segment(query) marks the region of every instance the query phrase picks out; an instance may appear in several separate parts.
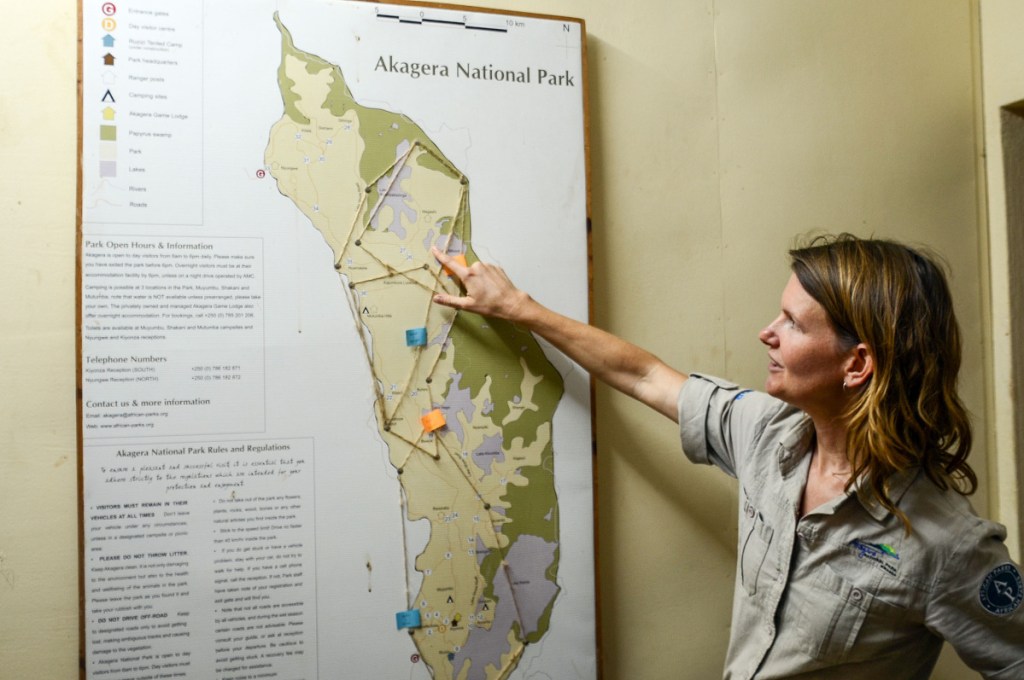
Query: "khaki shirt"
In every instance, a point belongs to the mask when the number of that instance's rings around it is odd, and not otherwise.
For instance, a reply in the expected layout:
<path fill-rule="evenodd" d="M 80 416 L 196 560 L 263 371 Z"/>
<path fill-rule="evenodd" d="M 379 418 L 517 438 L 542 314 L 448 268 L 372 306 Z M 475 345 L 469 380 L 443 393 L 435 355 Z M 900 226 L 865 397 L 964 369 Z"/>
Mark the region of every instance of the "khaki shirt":
<path fill-rule="evenodd" d="M 878 504 L 864 502 L 858 494 L 842 495 L 801 518 L 799 512 L 810 461 L 811 423 L 802 412 L 763 393 L 744 390 L 714 378 L 692 375 L 678 396 L 682 447 L 692 461 L 715 465 L 739 481 L 739 522 L 738 559 L 730 641 L 724 677 L 731 680 L 754 678 L 844 678 L 928 679 L 945 639 L 952 644 L 962 659 L 989 679 L 1024 679 L 1024 588 L 1018 567 L 1011 562 L 1004 544 L 1005 527 L 977 517 L 966 499 L 954 491 L 942 491 L 915 469 L 894 478 L 889 496 L 911 520 L 914 532 L 906 537 L 902 522 Z"/>

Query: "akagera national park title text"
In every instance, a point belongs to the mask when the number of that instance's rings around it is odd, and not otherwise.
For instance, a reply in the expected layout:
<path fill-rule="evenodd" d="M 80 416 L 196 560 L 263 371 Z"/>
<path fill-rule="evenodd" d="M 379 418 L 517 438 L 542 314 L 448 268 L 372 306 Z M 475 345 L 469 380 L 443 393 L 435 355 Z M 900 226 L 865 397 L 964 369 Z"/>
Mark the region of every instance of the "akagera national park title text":
<path fill-rule="evenodd" d="M 451 77 L 486 81 L 549 85 L 553 86 L 576 87 L 576 76 L 567 69 L 560 73 L 555 73 L 543 68 L 526 67 L 522 70 L 496 68 L 493 64 L 475 66 L 469 63 L 456 62 L 454 70 L 445 64 L 436 64 L 421 62 L 408 62 L 394 59 L 392 55 L 378 57 L 374 70 L 405 75 L 416 80 L 422 76 Z"/>

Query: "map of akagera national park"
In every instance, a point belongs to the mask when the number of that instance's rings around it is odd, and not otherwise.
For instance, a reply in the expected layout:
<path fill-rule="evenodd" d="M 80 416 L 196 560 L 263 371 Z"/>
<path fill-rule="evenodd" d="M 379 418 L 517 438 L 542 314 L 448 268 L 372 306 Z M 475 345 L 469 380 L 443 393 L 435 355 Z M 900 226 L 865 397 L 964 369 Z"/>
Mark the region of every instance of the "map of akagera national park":
<path fill-rule="evenodd" d="M 473 263 L 468 177 L 454 167 L 418 125 L 401 113 L 361 106 L 354 98 L 339 67 L 295 47 L 289 30 L 274 16 L 283 41 L 277 78 L 284 104 L 283 116 L 272 126 L 264 160 L 281 193 L 299 208 L 331 248 L 373 378 L 377 426 L 398 476 L 404 522 L 429 521 L 429 541 L 414 561 L 421 585 L 415 594 L 413 575 L 406 570 L 407 603 L 395 602 L 401 621 L 435 678 L 506 679 L 516 667 L 526 645 L 540 640 L 548 630 L 552 608 L 558 594 L 559 531 L 551 421 L 563 391 L 563 381 L 532 335 L 509 324 L 435 305 L 431 298 L 438 291 L 456 292 L 459 284 L 430 256 L 431 245 Z"/>

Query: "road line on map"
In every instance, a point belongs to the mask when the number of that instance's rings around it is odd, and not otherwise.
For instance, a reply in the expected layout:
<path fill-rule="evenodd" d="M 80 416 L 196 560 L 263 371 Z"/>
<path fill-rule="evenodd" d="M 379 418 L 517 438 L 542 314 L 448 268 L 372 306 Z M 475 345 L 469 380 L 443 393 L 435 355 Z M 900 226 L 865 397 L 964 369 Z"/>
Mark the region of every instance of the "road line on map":
<path fill-rule="evenodd" d="M 378 178 L 374 184 L 380 181 L 389 172 L 393 173 L 387 187 L 375 205 L 364 226 L 363 231 L 358 238 L 361 239 L 369 229 L 373 221 L 376 217 L 380 209 L 383 205 L 385 197 L 388 195 L 400 176 L 402 171 L 413 152 L 420 144 L 419 140 L 414 140 L 406 154 L 396 161 L 389 169 Z M 368 189 L 372 185 L 367 185 Z"/>
<path fill-rule="evenodd" d="M 355 232 L 356 226 L 360 223 L 362 215 L 365 209 L 367 198 L 367 193 L 364 189 L 361 193 L 360 203 L 356 210 L 347 237 L 340 243 L 342 244 L 341 251 L 335 264 L 335 268 L 338 269 L 342 266 L 342 260 L 346 251 L 353 240 L 352 238 Z"/>
<path fill-rule="evenodd" d="M 436 460 L 438 459 L 435 454 L 426 449 L 421 446 L 419 441 L 413 441 L 393 431 L 385 431 L 390 435 L 410 445 L 412 448 L 406 458 L 400 469 L 404 469 L 405 465 L 411 457 L 413 451 L 418 450 Z M 420 441 L 425 431 L 421 430 Z"/>
<path fill-rule="evenodd" d="M 373 365 L 372 353 L 363 331 L 364 327 L 359 316 L 358 295 L 355 290 L 350 290 L 351 301 L 350 310 L 352 312 L 356 326 L 356 330 L 361 342 L 370 372 L 372 377 L 373 388 L 376 395 L 376 404 L 380 412 L 381 420 L 382 424 L 385 413 L 384 398 L 383 391 L 376 377 Z"/>
<path fill-rule="evenodd" d="M 404 558 L 403 562 L 405 578 L 405 589 L 407 609 L 412 610 L 414 603 L 412 597 L 409 567 L 409 555 L 407 531 L 406 523 L 408 503 L 405 491 L 404 486 L 399 481 L 399 489 L 402 531 L 403 551 Z"/>

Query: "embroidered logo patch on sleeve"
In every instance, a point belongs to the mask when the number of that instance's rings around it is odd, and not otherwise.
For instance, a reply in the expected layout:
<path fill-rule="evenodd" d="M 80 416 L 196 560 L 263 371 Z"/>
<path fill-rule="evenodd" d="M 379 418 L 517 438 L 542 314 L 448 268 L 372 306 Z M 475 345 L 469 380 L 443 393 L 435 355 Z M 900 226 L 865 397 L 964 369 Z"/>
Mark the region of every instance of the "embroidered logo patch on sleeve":
<path fill-rule="evenodd" d="M 988 612 L 998 615 L 1006 615 L 1015 611 L 1024 599 L 1024 585 L 1021 575 L 1016 566 L 1010 563 L 1006 563 L 995 568 L 986 575 L 981 585 L 979 592 L 980 603 Z"/>

